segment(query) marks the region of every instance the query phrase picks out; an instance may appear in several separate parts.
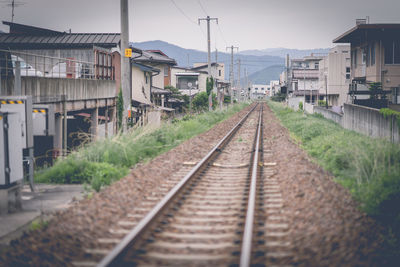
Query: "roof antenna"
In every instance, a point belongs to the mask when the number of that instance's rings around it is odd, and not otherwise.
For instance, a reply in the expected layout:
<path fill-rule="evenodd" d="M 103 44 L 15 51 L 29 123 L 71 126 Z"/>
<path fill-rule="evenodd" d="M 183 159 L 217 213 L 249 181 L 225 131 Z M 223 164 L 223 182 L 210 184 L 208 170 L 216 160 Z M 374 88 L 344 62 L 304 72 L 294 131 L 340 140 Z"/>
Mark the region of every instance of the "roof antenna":
<path fill-rule="evenodd" d="M 69 31 L 70 35 L 72 33 L 72 29 L 70 27 Z"/>
<path fill-rule="evenodd" d="M 5 3 L 5 6 L 11 7 L 12 14 L 11 19 L 12 24 L 14 20 L 14 13 L 15 7 L 18 7 L 27 3 L 13 0 L 10 2 L 10 0 L 6 0 L 4 1 L 0 1 L 1 2 Z"/>

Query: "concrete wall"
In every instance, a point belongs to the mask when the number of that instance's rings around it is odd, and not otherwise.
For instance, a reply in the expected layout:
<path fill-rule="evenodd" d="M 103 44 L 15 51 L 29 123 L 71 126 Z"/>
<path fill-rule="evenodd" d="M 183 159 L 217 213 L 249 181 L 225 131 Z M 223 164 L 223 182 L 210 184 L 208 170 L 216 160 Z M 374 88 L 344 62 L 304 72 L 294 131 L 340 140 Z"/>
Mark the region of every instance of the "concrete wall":
<path fill-rule="evenodd" d="M 337 123 L 342 126 L 343 120 L 343 115 L 335 112 L 331 110 L 327 109 L 323 107 L 315 106 L 314 109 L 314 113 L 317 113 L 322 115 L 326 118 L 331 120 Z"/>
<path fill-rule="evenodd" d="M 65 95 L 67 101 L 87 100 L 113 98 L 115 97 L 115 81 L 109 80 L 76 79 L 57 78 L 37 77 L 21 77 L 22 95 L 32 95 L 34 103 L 43 103 L 56 102 L 61 100 L 61 96 Z M 14 84 L 13 80 L 2 80 L 2 83 L 0 95 L 12 95 Z"/>
<path fill-rule="evenodd" d="M 305 111 L 310 114 L 313 114 L 314 112 L 314 105 L 313 105 L 309 103 L 305 103 L 304 106 Z"/>
<path fill-rule="evenodd" d="M 367 107 L 349 104 L 345 104 L 344 109 L 343 126 L 344 128 L 356 131 L 372 137 L 383 138 L 391 141 L 396 143 L 400 143 L 399 129 L 395 118 L 386 118 L 380 113 L 378 109 L 369 108 Z"/>
<path fill-rule="evenodd" d="M 288 107 L 289 107 L 295 110 L 296 112 L 299 108 L 299 102 L 303 102 L 303 106 L 304 104 L 304 97 L 291 97 L 289 98 Z"/>
<path fill-rule="evenodd" d="M 382 138 L 395 143 L 400 143 L 400 137 L 399 130 L 396 118 L 385 118 L 377 109 L 351 104 L 344 104 L 344 113 L 343 115 L 321 107 L 314 107 L 314 113 L 318 113 L 342 126 L 344 129 L 352 130 L 365 135 L 376 138 Z"/>

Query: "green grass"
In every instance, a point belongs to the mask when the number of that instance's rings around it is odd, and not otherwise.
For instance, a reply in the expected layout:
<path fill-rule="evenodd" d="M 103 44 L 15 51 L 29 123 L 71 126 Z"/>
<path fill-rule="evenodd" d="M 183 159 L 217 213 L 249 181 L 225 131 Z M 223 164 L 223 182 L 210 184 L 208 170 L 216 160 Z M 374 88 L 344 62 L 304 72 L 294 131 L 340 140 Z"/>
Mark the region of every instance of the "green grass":
<path fill-rule="evenodd" d="M 246 106 L 247 105 L 236 105 L 223 112 L 218 111 L 202 113 L 196 116 L 185 116 L 180 120 L 175 120 L 171 123 L 164 123 L 160 128 L 155 128 L 150 126 L 133 129 L 126 133 L 118 135 L 109 139 L 105 139 L 86 145 L 73 152 L 64 159 L 57 160 L 53 166 L 47 169 L 39 170 L 35 173 L 35 181 L 38 183 L 46 183 L 89 184 L 94 190 L 98 191 L 103 187 L 108 185 L 126 175 L 131 167 L 135 166 L 137 163 L 147 161 L 175 147 L 184 141 L 192 137 L 208 130 L 218 123 L 229 117 Z"/>
<path fill-rule="evenodd" d="M 375 139 L 344 129 L 337 124 L 318 115 L 306 115 L 301 112 L 296 112 L 276 102 L 269 102 L 268 104 L 282 123 L 290 132 L 292 136 L 317 162 L 321 166 L 336 177 L 336 181 L 348 189 L 352 195 L 360 204 L 360 208 L 386 226 L 388 231 L 387 240 L 391 240 L 394 257 L 399 257 L 400 233 L 400 146 L 381 139 Z"/>

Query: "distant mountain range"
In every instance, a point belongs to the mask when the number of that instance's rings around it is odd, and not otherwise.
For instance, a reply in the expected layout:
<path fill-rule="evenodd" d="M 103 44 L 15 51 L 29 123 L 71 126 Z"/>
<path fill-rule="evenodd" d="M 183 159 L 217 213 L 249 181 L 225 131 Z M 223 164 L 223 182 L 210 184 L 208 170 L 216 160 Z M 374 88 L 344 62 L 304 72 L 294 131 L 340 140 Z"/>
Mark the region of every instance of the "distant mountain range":
<path fill-rule="evenodd" d="M 243 55 L 264 56 L 276 56 L 280 57 L 285 58 L 288 53 L 290 58 L 301 58 L 305 56 L 311 55 L 311 53 L 318 54 L 325 54 L 329 52 L 330 48 L 323 48 L 309 49 L 301 50 L 297 49 L 277 48 L 267 48 L 269 49 L 255 50 L 245 50 L 238 53 Z"/>
<path fill-rule="evenodd" d="M 273 49 L 255 50 L 248 50 L 237 53 L 234 54 L 234 77 L 237 78 L 237 71 L 238 67 L 237 60 L 241 59 L 241 81 L 244 82 L 245 70 L 247 71 L 249 80 L 250 81 L 255 84 L 264 84 L 269 83 L 270 80 L 279 80 L 279 74 L 284 70 L 284 58 L 288 52 L 293 57 L 302 57 L 305 55 L 309 55 L 312 53 L 326 53 L 330 49 L 321 49 L 303 50 L 279 48 L 271 48 Z M 146 50 L 160 50 L 170 57 L 175 59 L 180 67 L 184 67 L 193 66 L 194 63 L 203 62 L 207 62 L 207 53 L 202 51 L 191 49 L 186 49 L 173 44 L 158 40 L 154 41 L 149 41 L 145 42 L 131 43 L 132 46 Z M 225 63 L 225 80 L 229 80 L 230 65 L 231 55 L 228 53 L 218 52 L 217 57 L 218 63 Z M 212 62 L 215 62 L 215 52 L 211 52 Z"/>
<path fill-rule="evenodd" d="M 274 65 L 265 68 L 252 74 L 248 76 L 248 79 L 254 84 L 266 84 L 270 82 L 272 80 L 279 80 L 279 75 L 284 71 L 285 67 L 284 65 Z M 241 82 L 243 86 L 245 84 Z M 242 80 L 240 81 L 243 81 L 243 77 Z"/>

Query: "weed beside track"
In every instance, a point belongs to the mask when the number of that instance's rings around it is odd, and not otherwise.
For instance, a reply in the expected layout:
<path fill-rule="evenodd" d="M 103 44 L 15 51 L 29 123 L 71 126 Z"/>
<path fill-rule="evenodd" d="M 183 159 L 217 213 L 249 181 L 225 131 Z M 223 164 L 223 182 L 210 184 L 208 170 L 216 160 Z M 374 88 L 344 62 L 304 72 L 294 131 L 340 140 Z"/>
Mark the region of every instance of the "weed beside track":
<path fill-rule="evenodd" d="M 208 130 L 218 123 L 234 114 L 247 105 L 235 105 L 222 112 L 217 111 L 204 113 L 194 116 L 185 115 L 182 119 L 164 123 L 161 127 L 157 128 L 149 126 L 140 128 L 132 129 L 126 133 L 121 133 L 109 139 L 103 139 L 93 143 L 88 144 L 69 154 L 65 159 L 59 159 L 52 167 L 42 170 L 37 171 L 35 175 L 35 181 L 38 183 L 88 183 L 94 190 L 98 191 L 103 187 L 125 176 L 129 172 L 127 171 L 138 163 L 147 161 L 162 153 L 167 151 L 192 137 Z"/>
<path fill-rule="evenodd" d="M 387 229 L 387 240 L 391 250 L 395 257 L 400 257 L 398 249 L 400 244 L 400 208 L 398 204 L 400 200 L 400 146 L 381 139 L 374 139 L 345 129 L 333 122 L 326 119 L 319 115 L 307 115 L 300 112 L 296 112 L 278 103 L 270 101 L 268 104 L 285 127 L 290 131 L 292 136 L 309 155 L 316 160 L 318 164 L 335 176 L 337 182 L 348 189 L 352 195 L 360 204 L 361 209 L 385 225 Z"/>

